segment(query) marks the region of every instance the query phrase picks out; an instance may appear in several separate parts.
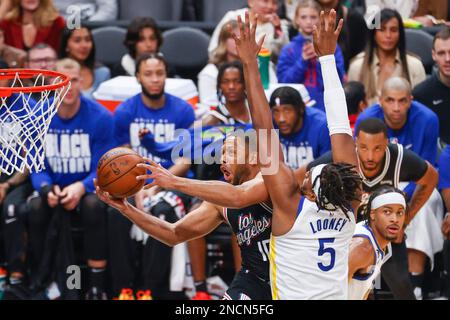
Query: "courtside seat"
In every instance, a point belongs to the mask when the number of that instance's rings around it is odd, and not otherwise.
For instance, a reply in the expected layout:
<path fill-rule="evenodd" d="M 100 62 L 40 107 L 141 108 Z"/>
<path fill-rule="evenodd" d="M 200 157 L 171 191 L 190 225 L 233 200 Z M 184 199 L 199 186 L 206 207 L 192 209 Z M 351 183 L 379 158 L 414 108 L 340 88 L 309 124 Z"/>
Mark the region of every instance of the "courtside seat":
<path fill-rule="evenodd" d="M 432 53 L 433 37 L 429 34 L 421 30 L 411 29 L 405 29 L 406 41 L 406 50 L 420 57 L 425 68 L 426 74 L 431 74 L 431 71 L 434 64 L 432 57 Z"/>
<path fill-rule="evenodd" d="M 213 22 L 218 23 L 228 11 L 240 9 L 247 6 L 248 0 L 203 0 L 203 21 Z"/>
<path fill-rule="evenodd" d="M 181 20 L 182 12 L 182 0 L 119 0 L 119 19 L 126 20 L 131 20 L 137 17 L 144 17 L 146 16 L 151 17 L 156 20 L 168 20 L 177 21 Z"/>

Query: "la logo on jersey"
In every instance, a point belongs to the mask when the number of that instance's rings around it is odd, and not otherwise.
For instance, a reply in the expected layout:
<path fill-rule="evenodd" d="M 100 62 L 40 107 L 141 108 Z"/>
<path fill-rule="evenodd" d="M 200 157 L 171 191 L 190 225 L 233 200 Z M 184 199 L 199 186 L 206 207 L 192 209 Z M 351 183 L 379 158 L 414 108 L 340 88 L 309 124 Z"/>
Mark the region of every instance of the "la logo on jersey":
<path fill-rule="evenodd" d="M 282 149 L 284 156 L 285 160 L 289 167 L 296 169 L 313 161 L 314 159 L 313 149 L 307 142 L 300 145 L 301 146 L 291 145 L 287 145 L 282 142 Z M 284 142 L 286 141 L 281 141 Z"/>
<path fill-rule="evenodd" d="M 46 142 L 46 158 L 53 172 L 65 174 L 86 173 L 90 172 L 91 168 L 91 155 L 89 134 L 83 132 L 83 130 L 76 130 L 73 132 L 66 130 L 50 129 L 47 135 Z"/>
<path fill-rule="evenodd" d="M 169 123 L 169 120 L 165 119 L 161 119 L 157 121 L 153 119 L 143 119 L 139 118 L 134 120 L 134 122 L 130 124 L 130 141 L 132 149 L 142 156 L 151 158 L 155 161 L 159 163 L 160 159 L 156 157 L 152 157 L 145 148 L 141 146 L 141 142 L 139 138 L 139 131 L 144 128 L 149 129 L 154 136 L 155 141 L 158 143 L 164 143 L 169 142 L 174 140 L 175 128 L 175 123 Z"/>
<path fill-rule="evenodd" d="M 270 228 L 271 224 L 271 219 L 264 216 L 259 219 L 255 219 L 251 213 L 247 213 L 249 214 L 239 215 L 238 226 L 239 229 L 237 235 L 238 244 L 241 245 L 246 244 L 248 247 L 251 243 L 252 239 L 263 233 L 266 229 Z"/>

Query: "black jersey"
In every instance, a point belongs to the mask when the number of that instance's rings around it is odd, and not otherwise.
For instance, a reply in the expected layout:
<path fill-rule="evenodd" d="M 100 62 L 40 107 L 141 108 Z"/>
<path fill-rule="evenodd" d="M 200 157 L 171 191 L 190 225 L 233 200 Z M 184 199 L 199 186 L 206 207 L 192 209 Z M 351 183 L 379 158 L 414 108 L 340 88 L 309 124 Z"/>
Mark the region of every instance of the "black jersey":
<path fill-rule="evenodd" d="M 367 178 L 361 172 L 360 174 L 363 179 L 363 188 L 364 192 L 369 193 L 373 192 L 378 187 L 382 185 L 390 185 L 396 187 L 398 187 L 399 182 L 412 182 L 420 180 L 426 172 L 428 167 L 426 161 L 421 158 L 411 150 L 404 149 L 402 145 L 398 144 L 389 144 L 386 150 L 384 161 L 382 169 L 378 175 L 369 179 Z M 308 170 L 314 166 L 325 163 L 332 163 L 332 155 L 330 151 L 329 153 L 325 154 L 308 165 Z"/>
<path fill-rule="evenodd" d="M 237 124 L 246 124 L 248 123 L 234 118 L 233 118 L 224 104 L 219 104 L 219 105 L 215 110 L 211 110 L 208 114 L 216 118 L 220 121 L 221 124 L 228 124 L 232 125 Z"/>
<path fill-rule="evenodd" d="M 269 246 L 271 233 L 272 213 L 272 209 L 266 203 L 260 203 L 244 208 L 238 209 L 224 208 L 224 216 L 231 227 L 237 238 L 238 244 L 241 250 L 242 263 L 242 267 L 251 271 L 258 277 L 265 281 L 269 281 Z"/>

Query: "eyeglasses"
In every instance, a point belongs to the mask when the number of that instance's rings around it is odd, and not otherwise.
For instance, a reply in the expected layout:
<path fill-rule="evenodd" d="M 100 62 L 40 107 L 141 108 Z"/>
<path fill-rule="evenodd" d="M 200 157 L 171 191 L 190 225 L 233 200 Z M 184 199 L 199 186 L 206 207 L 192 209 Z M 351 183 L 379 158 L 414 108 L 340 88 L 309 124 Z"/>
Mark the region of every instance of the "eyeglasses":
<path fill-rule="evenodd" d="M 47 63 L 53 63 L 57 61 L 57 58 L 53 58 L 47 57 L 49 58 L 32 59 L 29 59 L 28 62 L 31 63 L 40 64 L 45 63 L 49 64 Z"/>

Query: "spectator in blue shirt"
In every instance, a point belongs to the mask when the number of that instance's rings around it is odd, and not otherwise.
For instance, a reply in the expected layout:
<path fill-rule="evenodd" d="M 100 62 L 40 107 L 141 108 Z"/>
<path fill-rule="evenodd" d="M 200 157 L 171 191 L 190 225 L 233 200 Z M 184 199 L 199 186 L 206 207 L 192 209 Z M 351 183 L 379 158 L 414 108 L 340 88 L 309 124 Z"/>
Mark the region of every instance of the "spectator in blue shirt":
<path fill-rule="evenodd" d="M 324 112 L 323 91 L 324 91 L 320 65 L 312 43 L 312 38 L 313 26 L 319 22 L 320 7 L 316 1 L 312 0 L 308 0 L 300 3 L 297 7 L 294 23 L 298 26 L 299 33 L 292 41 L 283 48 L 280 54 L 277 67 L 277 75 L 279 83 L 299 83 L 304 84 L 313 99 L 317 102 L 315 106 Z M 343 80 L 345 73 L 344 58 L 338 45 L 335 54 L 337 68 L 341 81 Z"/>
<path fill-rule="evenodd" d="M 272 110 L 273 118 L 275 125 L 280 131 L 280 140 L 286 163 L 293 169 L 297 169 L 300 167 L 309 163 L 323 154 L 331 150 L 331 145 L 327 126 L 325 113 L 312 107 L 305 107 L 300 94 L 296 89 L 287 86 L 278 88 L 272 93 L 269 104 Z"/>
<path fill-rule="evenodd" d="M 411 93 L 411 87 L 408 81 L 403 78 L 398 77 L 394 77 L 387 80 L 384 85 L 381 94 L 380 104 L 374 105 L 368 108 L 360 114 L 355 125 L 355 132 L 361 121 L 368 118 L 378 118 L 384 121 L 388 127 L 388 136 L 391 143 L 401 143 L 405 148 L 413 151 L 433 165 L 436 165 L 438 134 L 439 136 L 439 121 L 437 115 L 427 107 L 418 102 L 413 100 Z"/>
<path fill-rule="evenodd" d="M 31 259 L 36 265 L 40 265 L 47 249 L 47 229 L 54 216 L 67 213 L 74 214 L 78 207 L 84 229 L 84 252 L 90 271 L 90 287 L 86 299 L 106 299 L 104 285 L 107 251 L 106 220 L 106 213 L 104 205 L 99 201 L 94 192 L 93 180 L 96 176 L 97 163 L 101 156 L 113 146 L 111 134 L 113 130 L 113 123 L 111 114 L 103 107 L 97 103 L 81 96 L 82 81 L 81 76 L 81 67 L 76 61 L 67 58 L 58 62 L 56 67 L 57 71 L 66 73 L 71 78 L 71 87 L 61 104 L 57 113 L 52 120 L 46 139 L 45 157 L 46 169 L 38 173 L 32 173 L 31 178 L 34 189 L 42 196 L 33 197 L 30 201 L 29 240 L 31 247 Z M 71 249 L 64 248 L 65 255 Z M 66 288 L 58 287 L 63 292 Z"/>
<path fill-rule="evenodd" d="M 114 116 L 114 137 L 116 145 L 130 147 L 142 156 L 152 159 L 167 168 L 174 163 L 170 160 L 163 160 L 153 155 L 142 143 L 142 139 L 149 131 L 157 143 L 167 143 L 173 141 L 176 129 L 187 129 L 193 124 L 195 117 L 193 108 L 185 101 L 169 94 L 164 91 L 167 74 L 168 66 L 162 55 L 151 53 L 138 57 L 136 63 L 136 77 L 141 86 L 142 92 L 130 98 L 117 107 Z M 122 288 L 130 288 L 136 285 L 134 281 L 136 277 L 135 261 L 136 255 L 132 248 L 139 248 L 140 244 L 136 243 L 133 239 L 138 241 L 143 240 L 134 236 L 130 239 L 130 230 L 136 231 L 136 227 L 116 210 L 109 208 L 108 219 L 111 249 L 109 265 L 111 269 L 112 281 L 112 290 L 114 295 L 119 294 Z M 155 194 L 154 190 L 141 190 L 134 198 L 136 205 L 139 209 L 144 210 L 144 199 Z M 160 261 L 166 261 L 166 254 L 170 258 L 171 248 L 157 247 L 162 251 L 158 252 Z M 154 294 L 159 294 L 155 288 L 150 288 Z"/>

